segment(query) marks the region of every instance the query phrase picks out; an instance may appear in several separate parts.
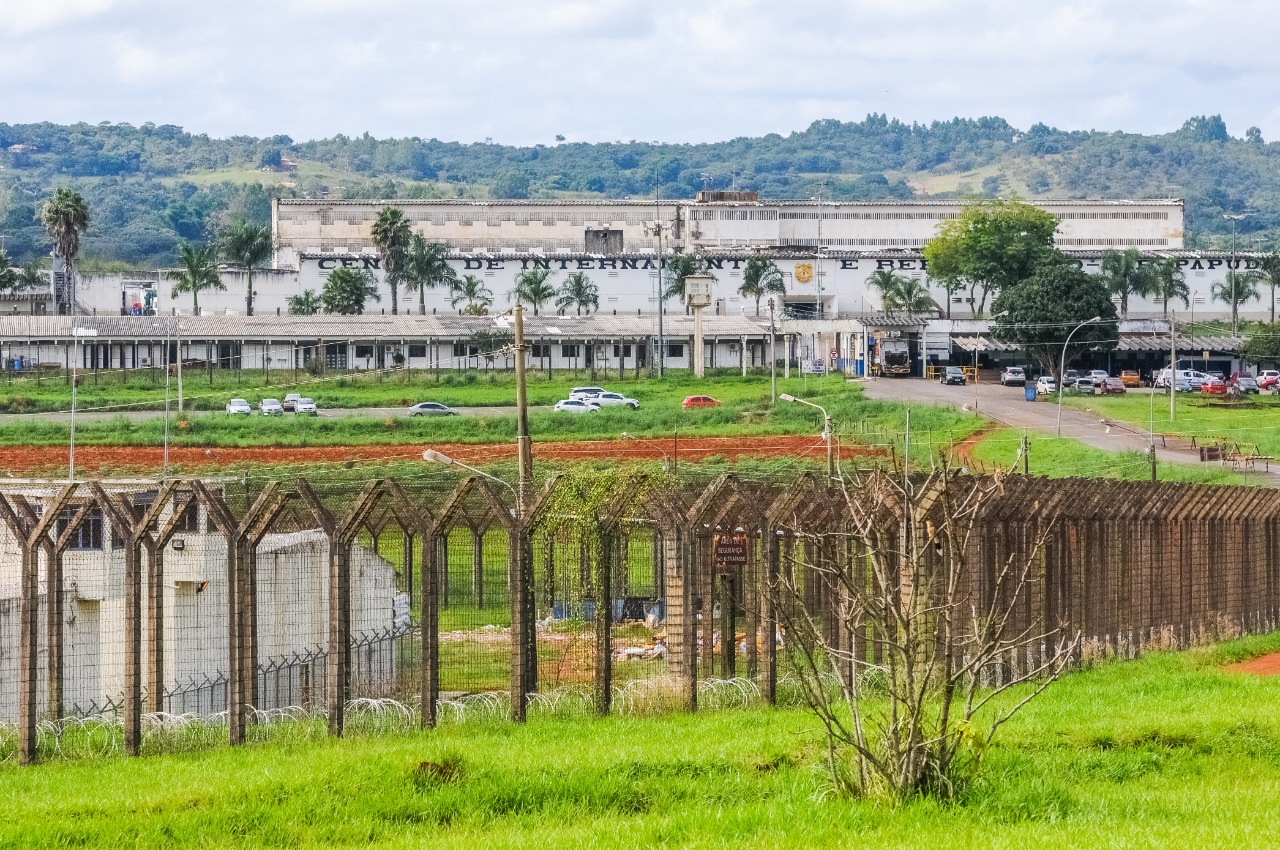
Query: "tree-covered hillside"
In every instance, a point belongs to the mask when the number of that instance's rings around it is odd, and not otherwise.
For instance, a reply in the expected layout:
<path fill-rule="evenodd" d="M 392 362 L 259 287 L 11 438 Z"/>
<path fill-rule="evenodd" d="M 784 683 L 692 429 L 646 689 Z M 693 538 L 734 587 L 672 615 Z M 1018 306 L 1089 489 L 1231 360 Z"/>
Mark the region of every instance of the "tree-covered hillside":
<path fill-rule="evenodd" d="M 1230 228 L 1222 213 L 1251 213 L 1239 225 L 1242 247 L 1273 248 L 1280 230 L 1280 144 L 1265 142 L 1255 127 L 1233 139 L 1219 116 L 1192 118 L 1176 132 L 1154 136 L 1094 131 L 1061 131 L 1039 123 L 1023 132 L 999 118 L 955 119 L 922 125 L 871 115 L 861 122 L 817 121 L 801 132 L 694 145 L 623 142 L 522 147 L 413 138 L 338 137 L 298 143 L 287 137 L 214 139 L 169 125 L 0 125 L 0 234 L 11 256 L 22 261 L 48 252 L 49 244 L 37 219 L 38 207 L 55 186 L 72 185 L 85 197 L 92 223 L 83 240 L 84 263 L 169 264 L 179 240 L 205 240 L 233 218 L 266 223 L 272 196 L 391 197 L 514 197 L 635 196 L 690 197 L 702 187 L 754 189 L 769 198 L 822 196 L 843 199 L 1018 195 L 1024 197 L 1125 198 L 1184 197 L 1189 245 L 1220 244 Z"/>

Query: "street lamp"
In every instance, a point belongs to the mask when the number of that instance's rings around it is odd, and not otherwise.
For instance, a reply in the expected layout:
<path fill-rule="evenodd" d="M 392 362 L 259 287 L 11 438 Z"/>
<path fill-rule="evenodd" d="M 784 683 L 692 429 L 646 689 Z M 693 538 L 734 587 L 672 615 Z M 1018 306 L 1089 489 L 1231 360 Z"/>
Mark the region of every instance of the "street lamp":
<path fill-rule="evenodd" d="M 645 443 L 649 443 L 657 447 L 664 459 L 663 471 L 674 471 L 670 455 L 655 441 L 643 439 L 627 432 L 620 432 L 622 438 Z"/>
<path fill-rule="evenodd" d="M 77 367 L 80 354 L 80 339 L 84 337 L 96 337 L 98 332 L 94 329 L 79 327 L 72 327 L 73 345 L 71 380 L 71 404 L 69 454 L 69 481 L 75 482 L 75 418 L 77 398 Z"/>
<path fill-rule="evenodd" d="M 456 466 L 495 482 L 508 489 L 518 501 L 519 495 L 513 486 L 502 479 L 484 471 L 464 463 L 435 450 L 427 449 L 422 454 L 423 460 L 448 466 Z"/>
<path fill-rule="evenodd" d="M 787 402 L 803 404 L 817 409 L 822 412 L 824 419 L 824 427 L 823 436 L 826 442 L 828 475 L 830 479 L 836 477 L 835 467 L 833 437 L 831 418 L 826 409 L 818 404 L 784 393 L 779 395 L 779 399 Z"/>
<path fill-rule="evenodd" d="M 1233 268 L 1229 268 L 1228 275 L 1231 282 L 1230 293 L 1232 312 L 1232 329 L 1233 335 L 1238 333 L 1238 313 L 1237 298 L 1238 276 L 1238 260 L 1236 256 L 1236 235 L 1237 223 L 1244 220 L 1248 214 L 1223 214 L 1223 219 L 1231 221 L 1232 227 L 1232 236 L 1231 251 Z"/>
<path fill-rule="evenodd" d="M 1076 331 L 1089 324 L 1102 321 L 1100 316 L 1096 316 L 1081 323 L 1072 329 L 1064 343 L 1059 375 L 1058 388 L 1057 435 L 1061 436 L 1062 399 L 1064 390 L 1065 364 L 1065 359 L 1067 348 L 1072 337 Z"/>

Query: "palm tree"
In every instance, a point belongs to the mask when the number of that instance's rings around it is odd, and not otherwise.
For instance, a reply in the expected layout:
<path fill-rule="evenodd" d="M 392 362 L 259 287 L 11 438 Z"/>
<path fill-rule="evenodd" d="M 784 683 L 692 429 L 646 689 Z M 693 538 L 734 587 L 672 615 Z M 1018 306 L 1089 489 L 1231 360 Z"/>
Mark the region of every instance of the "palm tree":
<path fill-rule="evenodd" d="M 324 303 L 314 290 L 306 289 L 301 295 L 288 297 L 287 304 L 289 313 L 293 315 L 315 315 L 320 313 Z"/>
<path fill-rule="evenodd" d="M 903 277 L 888 269 L 879 269 L 872 273 L 866 280 L 867 287 L 876 291 L 879 295 L 883 310 L 890 316 L 900 308 L 900 295 L 903 285 Z"/>
<path fill-rule="evenodd" d="M 1152 292 L 1154 284 L 1152 269 L 1141 264 L 1141 253 L 1135 249 L 1128 249 L 1124 251 L 1105 251 L 1101 260 L 1101 274 L 1110 292 L 1120 298 L 1120 317 L 1126 319 L 1130 295 L 1145 296 Z"/>
<path fill-rule="evenodd" d="M 215 249 L 213 245 L 198 245 L 183 241 L 179 246 L 179 268 L 165 273 L 165 278 L 176 281 L 171 296 L 176 297 L 182 294 L 191 294 L 193 298 L 193 312 L 197 315 L 201 314 L 198 299 L 199 293 L 206 290 L 226 290 L 220 278 L 215 259 Z"/>
<path fill-rule="evenodd" d="M 587 308 L 589 314 L 592 309 L 598 310 L 599 306 L 598 288 L 584 272 L 579 271 L 569 274 L 559 290 L 555 303 L 557 308 L 562 310 L 568 307 L 575 307 L 577 315 L 581 316 L 583 308 Z"/>
<path fill-rule="evenodd" d="M 63 259 L 69 312 L 73 311 L 75 303 L 74 262 L 78 254 L 80 235 L 89 227 L 89 216 L 83 198 L 73 190 L 64 187 L 56 189 L 53 195 L 43 206 L 41 213 L 41 221 L 53 243 L 56 255 Z"/>
<path fill-rule="evenodd" d="M 908 276 L 900 276 L 898 288 L 895 294 L 896 307 L 910 313 L 924 313 L 931 312 L 937 309 L 935 302 L 927 287 L 919 279 Z"/>
<path fill-rule="evenodd" d="M 1274 324 L 1276 315 L 1276 289 L 1280 282 L 1280 252 L 1273 252 L 1262 259 L 1257 273 L 1259 283 L 1269 286 L 1271 290 L 1270 322 Z"/>
<path fill-rule="evenodd" d="M 393 314 L 398 313 L 398 288 L 402 280 L 401 274 L 405 257 L 411 246 L 412 229 L 402 210 L 395 207 L 388 206 L 382 208 L 371 228 L 371 240 L 380 258 L 385 277 L 391 291 L 391 309 Z"/>
<path fill-rule="evenodd" d="M 754 298 L 756 316 L 760 316 L 760 301 L 765 294 L 785 295 L 786 291 L 784 276 L 772 260 L 760 257 L 750 257 L 743 274 L 743 282 L 738 291 L 744 298 Z"/>
<path fill-rule="evenodd" d="M 1161 301 L 1163 306 L 1163 316 L 1167 317 L 1169 302 L 1175 299 L 1183 301 L 1185 307 L 1190 307 L 1190 291 L 1185 280 L 1185 275 L 1176 257 L 1168 257 L 1151 264 L 1152 278 L 1150 294 Z"/>
<path fill-rule="evenodd" d="M 685 279 L 689 276 L 703 273 L 706 268 L 705 260 L 696 254 L 677 254 L 667 258 L 663 275 L 664 286 L 661 299 L 665 301 L 672 298 L 683 299 L 685 295 Z"/>
<path fill-rule="evenodd" d="M 517 274 L 515 278 L 515 286 L 508 294 L 508 300 L 530 305 L 535 316 L 539 315 L 540 307 L 556 295 L 556 289 L 548 280 L 552 272 L 546 269 L 530 269 Z"/>
<path fill-rule="evenodd" d="M 223 231 L 219 240 L 219 251 L 227 261 L 244 269 L 247 276 L 246 307 L 246 315 L 252 316 L 254 293 L 252 275 L 255 267 L 260 268 L 271 256 L 274 247 L 269 224 L 257 227 L 250 224 L 243 218 L 239 218 Z"/>
<path fill-rule="evenodd" d="M 1228 270 L 1225 280 L 1212 285 L 1211 290 L 1212 297 L 1230 305 L 1231 309 L 1231 320 L 1233 334 L 1238 330 L 1238 313 L 1239 305 L 1245 302 L 1259 298 L 1258 277 L 1254 272 L 1241 272 L 1237 270 Z"/>
<path fill-rule="evenodd" d="M 4 250 L 0 249 L 0 291 L 16 291 L 18 280 L 18 270 L 10 264 L 10 260 L 7 254 Z"/>
<path fill-rule="evenodd" d="M 380 300 L 377 283 L 372 274 L 367 270 L 359 270 L 348 268 L 336 268 L 327 277 L 320 297 L 326 312 L 331 314 L 352 315 L 362 315 L 367 299 Z"/>
<path fill-rule="evenodd" d="M 448 246 L 443 243 L 429 242 L 420 234 L 413 234 L 408 252 L 404 258 L 404 267 L 401 273 L 406 286 L 411 291 L 416 289 L 419 296 L 419 314 L 425 315 L 425 291 L 429 288 L 434 289 L 439 286 L 453 287 L 457 280 L 456 272 L 447 260 Z"/>
<path fill-rule="evenodd" d="M 22 265 L 17 272 L 17 280 L 14 287 L 17 292 L 29 291 L 45 287 L 48 283 L 39 265 L 35 262 L 29 262 Z"/>
<path fill-rule="evenodd" d="M 451 307 L 456 308 L 464 301 L 468 304 L 462 312 L 471 315 L 483 315 L 487 313 L 487 308 L 493 301 L 493 294 L 481 279 L 473 275 L 466 275 L 451 285 Z"/>

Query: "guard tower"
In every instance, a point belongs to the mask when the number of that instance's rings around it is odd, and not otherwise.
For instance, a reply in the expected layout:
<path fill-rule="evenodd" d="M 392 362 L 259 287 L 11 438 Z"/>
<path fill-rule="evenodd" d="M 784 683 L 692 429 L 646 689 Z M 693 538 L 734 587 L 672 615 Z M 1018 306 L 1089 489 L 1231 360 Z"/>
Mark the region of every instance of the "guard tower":
<path fill-rule="evenodd" d="M 691 354 L 691 363 L 695 376 L 700 378 L 704 377 L 705 356 L 704 352 L 702 314 L 703 309 L 712 303 L 712 289 L 715 282 L 714 276 L 706 274 L 696 274 L 685 277 L 685 304 L 693 309 L 694 323 L 694 342 Z"/>

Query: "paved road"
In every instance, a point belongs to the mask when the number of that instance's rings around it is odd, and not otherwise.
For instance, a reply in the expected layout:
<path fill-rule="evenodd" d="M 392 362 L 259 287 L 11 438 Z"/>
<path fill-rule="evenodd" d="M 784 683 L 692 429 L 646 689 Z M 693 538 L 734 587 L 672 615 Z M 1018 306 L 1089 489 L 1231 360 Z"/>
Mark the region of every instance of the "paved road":
<path fill-rule="evenodd" d="M 957 407 L 966 409 L 1013 428 L 1037 431 L 1051 435 L 1057 434 L 1058 405 L 1046 401 L 1026 402 L 1023 389 L 989 384 L 950 386 L 920 379 L 900 379 L 880 378 L 862 382 L 868 398 Z M 1100 415 L 1064 406 L 1062 410 L 1061 435 L 1107 451 L 1148 451 L 1148 435 L 1127 423 L 1107 423 Z M 1157 459 L 1178 463 L 1200 463 L 1198 453 L 1187 449 L 1161 448 L 1157 445 Z M 1150 390 L 1130 390 L 1149 394 Z"/>
<path fill-rule="evenodd" d="M 341 408 L 321 409 L 318 413 L 319 417 L 336 418 L 355 416 L 375 417 L 382 419 L 390 417 L 408 417 L 407 408 L 399 407 L 382 408 Z M 131 421 L 138 422 L 163 416 L 160 412 L 148 410 L 119 412 L 77 411 L 76 416 L 77 422 L 114 419 L 123 417 Z M 70 412 L 64 412 L 23 414 L 0 414 L 0 425 L 20 423 L 26 421 L 53 421 L 66 422 L 70 420 Z M 454 408 L 463 416 L 515 416 L 514 406 L 498 407 L 466 407 Z M 225 411 L 189 411 L 185 414 L 190 417 L 226 417 Z M 550 407 L 530 407 L 531 411 L 551 410 Z M 176 416 L 176 405 L 170 413 Z M 293 415 L 286 413 L 286 418 Z"/>

